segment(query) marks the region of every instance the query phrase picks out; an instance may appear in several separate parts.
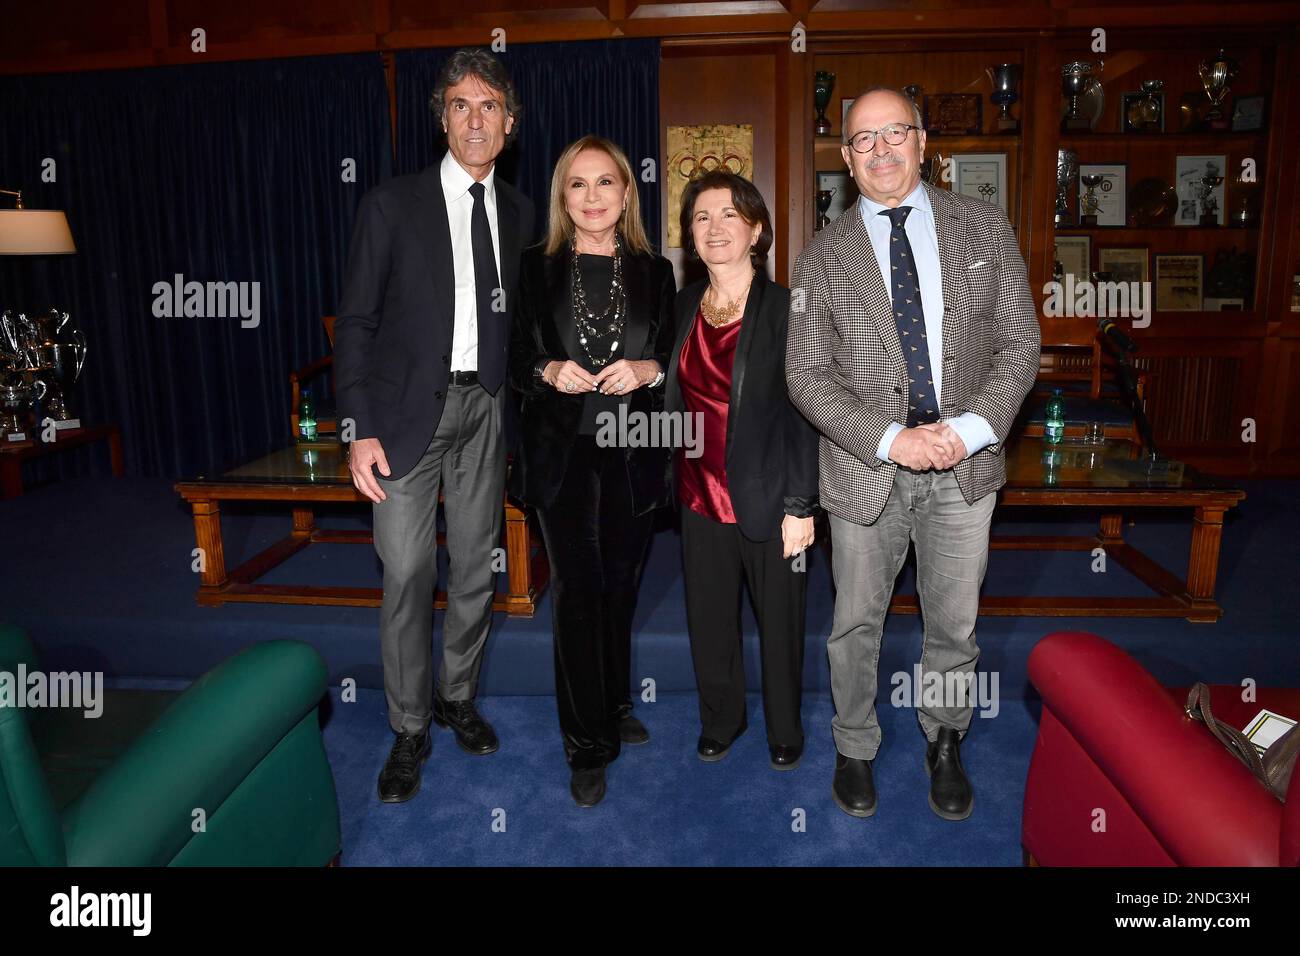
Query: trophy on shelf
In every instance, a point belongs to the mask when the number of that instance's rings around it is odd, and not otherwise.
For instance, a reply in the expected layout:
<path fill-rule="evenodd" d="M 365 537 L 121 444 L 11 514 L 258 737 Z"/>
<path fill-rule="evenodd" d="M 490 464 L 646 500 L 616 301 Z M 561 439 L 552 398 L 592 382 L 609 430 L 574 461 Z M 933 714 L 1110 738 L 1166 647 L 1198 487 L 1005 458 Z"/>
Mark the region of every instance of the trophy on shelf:
<path fill-rule="evenodd" d="M 86 339 L 83 332 L 73 326 L 68 313 L 52 308 L 32 320 L 22 313 L 16 315 L 8 310 L 0 316 L 0 351 L 4 352 L 8 365 L 15 370 L 28 373 L 33 380 L 41 383 L 42 417 L 52 419 L 57 429 L 77 428 L 81 422 L 71 414 L 66 395 L 81 375 L 87 351 Z"/>
<path fill-rule="evenodd" d="M 1080 182 L 1086 189 L 1085 194 L 1081 197 L 1080 204 L 1082 208 L 1082 214 L 1080 218 L 1080 226 L 1088 228 L 1096 227 L 1098 222 L 1097 213 L 1101 205 L 1096 195 L 1096 190 L 1106 178 L 1099 174 L 1085 174 L 1080 177 Z"/>
<path fill-rule="evenodd" d="M 26 440 L 28 436 L 24 423 L 27 411 L 38 401 L 44 398 L 46 391 L 45 383 L 38 380 L 32 381 L 21 373 L 10 371 L 0 374 L 0 443 Z"/>
<path fill-rule="evenodd" d="M 1204 121 L 1207 127 L 1213 130 L 1225 130 L 1229 128 L 1229 121 L 1222 108 L 1222 103 L 1229 91 L 1229 85 L 1239 72 L 1238 62 L 1231 57 L 1226 56 L 1224 50 L 1220 49 L 1214 57 L 1201 61 L 1197 66 L 1203 88 L 1210 102 L 1210 106 L 1204 117 Z"/>
<path fill-rule="evenodd" d="M 1054 223 L 1057 228 L 1073 226 L 1069 199 L 1070 188 L 1076 177 L 1078 169 L 1078 161 L 1076 151 L 1069 149 L 1059 149 L 1056 167 L 1056 206 Z"/>
<path fill-rule="evenodd" d="M 1022 76 L 1022 67 L 1018 64 L 1005 63 L 985 69 L 993 88 L 990 100 L 1001 108 L 996 123 L 999 133 L 1016 133 L 1019 129 L 1018 121 L 1010 114 L 1010 106 L 1020 99 L 1018 89 Z"/>
<path fill-rule="evenodd" d="M 1224 181 L 1224 177 L 1211 171 L 1212 167 L 1207 167 L 1207 172 L 1198 181 L 1198 189 L 1201 212 L 1200 223 L 1201 227 L 1218 227 L 1218 205 L 1215 191 Z"/>
<path fill-rule="evenodd" d="M 1063 132 L 1091 132 L 1091 119 L 1083 114 L 1080 109 L 1080 98 L 1084 96 L 1092 85 L 1099 82 L 1096 78 L 1103 68 L 1103 61 L 1075 61 L 1062 66 L 1062 91 L 1069 100 L 1069 108 L 1066 116 L 1062 121 L 1061 128 Z"/>
<path fill-rule="evenodd" d="M 817 213 L 816 226 L 816 230 L 819 231 L 830 223 L 830 218 L 827 214 L 834 196 L 836 189 L 818 190 L 816 194 L 816 207 Z"/>
<path fill-rule="evenodd" d="M 829 135 L 832 131 L 832 125 L 825 112 L 830 103 L 836 77 L 834 73 L 826 71 L 816 71 L 814 78 L 814 103 L 817 110 L 817 115 L 815 123 L 815 134 L 820 136 Z"/>
<path fill-rule="evenodd" d="M 1125 129 L 1135 132 L 1158 132 L 1163 126 L 1163 99 L 1164 85 L 1162 80 L 1146 80 L 1141 83 L 1141 93 L 1126 95 L 1124 99 L 1125 107 Z"/>

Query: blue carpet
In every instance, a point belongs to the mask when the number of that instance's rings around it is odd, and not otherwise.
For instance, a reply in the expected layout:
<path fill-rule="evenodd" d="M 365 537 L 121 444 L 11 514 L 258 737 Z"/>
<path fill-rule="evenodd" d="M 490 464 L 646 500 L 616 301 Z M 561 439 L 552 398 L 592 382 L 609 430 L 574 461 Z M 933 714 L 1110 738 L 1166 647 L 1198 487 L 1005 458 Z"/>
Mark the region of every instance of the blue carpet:
<path fill-rule="evenodd" d="M 920 619 L 891 616 L 881 658 L 880 719 L 886 736 L 875 770 L 881 808 L 871 821 L 852 820 L 834 807 L 829 793 L 834 754 L 825 646 L 832 605 L 828 570 L 820 552 L 810 562 L 805 718 L 807 750 L 798 770 L 780 774 L 768 766 L 759 699 L 750 697 L 750 730 L 723 762 L 706 765 L 693 755 L 698 726 L 683 608 L 677 536 L 662 531 L 652 547 L 635 623 L 633 682 L 653 681 L 658 700 L 637 705 L 654 738 L 644 747 L 627 749 L 609 771 L 609 797 L 590 811 L 572 806 L 554 711 L 548 597 L 532 620 L 497 617 L 482 673 L 482 709 L 501 734 L 502 750 L 488 757 L 470 757 L 439 731 L 420 794 L 408 804 L 384 807 L 374 796 L 375 781 L 391 740 L 384 714 L 376 609 L 233 604 L 213 609 L 194 605 L 193 520 L 166 480 L 86 478 L 45 486 L 0 504 L 0 594 L 6 618 L 29 628 L 49 668 L 100 669 L 119 683 L 148 686 L 191 679 L 249 643 L 276 637 L 305 640 L 321 650 L 333 688 L 324 735 L 339 791 L 346 864 L 791 864 L 1014 865 L 1020 862 L 1018 839 L 1023 783 L 1036 730 L 1036 698 L 1024 672 L 1029 649 L 1045 634 L 1056 629 L 1094 630 L 1128 649 L 1166 685 L 1255 679 L 1260 685 L 1300 686 L 1300 657 L 1293 649 L 1295 615 L 1290 600 L 1300 522 L 1293 506 L 1300 482 L 1243 482 L 1248 497 L 1226 526 L 1217 592 L 1226 614 L 1217 625 L 1192 624 L 1180 619 L 985 618 L 980 621 L 981 670 L 999 677 L 1000 711 L 994 719 L 976 719 L 962 753 L 976 789 L 976 814 L 964 824 L 942 822 L 927 809 L 922 739 L 912 709 L 888 706 L 889 674 L 910 671 L 920 652 Z M 1088 553 L 993 552 L 985 593 L 1141 595 L 1144 587 L 1116 565 L 1096 574 Z M 380 585 L 379 567 L 370 546 L 318 544 L 279 568 L 271 580 Z M 223 523 L 229 568 L 286 534 L 289 517 L 275 508 L 226 506 Z M 1185 571 L 1190 528 L 1186 518 L 1147 512 L 1125 531 L 1127 539 L 1179 575 Z M 1011 510 L 1000 516 L 994 533 L 1092 533 L 1095 517 Z M 320 519 L 326 527 L 365 527 L 369 515 L 341 509 Z M 750 686 L 757 686 L 758 660 L 753 619 L 744 611 Z M 362 687 L 356 703 L 339 703 L 338 684 L 350 676 Z M 505 832 L 493 832 L 493 811 L 504 810 Z M 804 833 L 792 829 L 797 809 L 805 813 Z M 913 590 L 910 569 L 899 582 L 900 592 Z"/>

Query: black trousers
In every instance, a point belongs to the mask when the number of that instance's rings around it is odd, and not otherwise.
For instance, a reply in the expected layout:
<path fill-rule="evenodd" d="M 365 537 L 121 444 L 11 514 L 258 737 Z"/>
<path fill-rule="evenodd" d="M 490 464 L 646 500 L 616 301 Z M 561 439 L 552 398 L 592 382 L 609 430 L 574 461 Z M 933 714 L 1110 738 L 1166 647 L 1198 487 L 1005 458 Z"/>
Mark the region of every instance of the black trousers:
<path fill-rule="evenodd" d="M 768 745 L 801 745 L 804 740 L 800 716 L 806 604 L 806 573 L 792 569 L 793 559 L 783 559 L 781 535 L 765 542 L 753 542 L 742 534 L 737 525 L 715 522 L 684 506 L 680 509 L 688 627 L 699 696 L 702 735 L 727 742 L 747 723 L 740 611 L 742 588 L 747 583 L 760 634 L 761 679 Z"/>
<path fill-rule="evenodd" d="M 552 504 L 537 511 L 550 565 L 557 707 L 567 760 L 573 770 L 600 768 L 617 758 L 620 748 L 617 722 L 631 711 L 630 681 L 632 621 L 640 579 L 653 528 L 653 512 L 634 517 L 624 448 L 597 446 L 594 434 L 576 436 L 565 478 Z"/>

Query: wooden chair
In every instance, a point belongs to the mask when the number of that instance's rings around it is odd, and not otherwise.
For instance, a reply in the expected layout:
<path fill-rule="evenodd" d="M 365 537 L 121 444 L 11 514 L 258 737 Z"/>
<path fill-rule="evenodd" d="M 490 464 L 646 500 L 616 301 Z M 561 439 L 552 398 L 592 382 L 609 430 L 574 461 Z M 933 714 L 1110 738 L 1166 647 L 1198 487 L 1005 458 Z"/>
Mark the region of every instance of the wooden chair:
<path fill-rule="evenodd" d="M 1042 350 L 1039 376 L 1022 408 L 1023 434 L 1028 437 L 1043 437 L 1046 403 L 1056 388 L 1060 388 L 1065 402 L 1066 437 L 1083 438 L 1089 422 L 1102 421 L 1104 437 L 1139 442 L 1139 436 L 1134 416 L 1122 394 L 1117 375 L 1117 364 L 1098 337 L 1094 337 L 1090 347 L 1076 346 L 1045 346 Z M 1149 375 L 1138 371 L 1138 396 L 1145 403 Z"/>
<path fill-rule="evenodd" d="M 296 437 L 299 430 L 299 412 L 302 388 L 327 371 L 331 372 L 331 392 L 333 383 L 332 377 L 333 359 L 332 353 L 290 373 L 291 395 L 290 419 L 291 423 L 291 434 Z M 316 403 L 317 434 L 336 434 L 338 429 L 337 414 L 331 403 L 327 406 L 323 405 L 318 392 L 315 393 Z M 336 317 L 332 315 L 325 315 L 322 320 L 332 349 L 334 342 L 334 325 Z"/>

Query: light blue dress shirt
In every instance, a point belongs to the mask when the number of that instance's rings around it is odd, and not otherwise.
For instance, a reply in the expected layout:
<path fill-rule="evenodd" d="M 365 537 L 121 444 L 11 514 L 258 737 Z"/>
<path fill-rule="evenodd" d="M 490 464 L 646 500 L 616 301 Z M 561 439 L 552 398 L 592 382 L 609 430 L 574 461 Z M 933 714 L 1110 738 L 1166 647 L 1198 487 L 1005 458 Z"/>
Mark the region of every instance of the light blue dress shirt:
<path fill-rule="evenodd" d="M 899 205 L 914 207 L 904 225 L 918 273 L 930 361 L 937 403 L 942 408 L 943 344 L 943 322 L 944 306 L 938 240 L 933 210 L 923 184 L 919 183 Z M 889 245 L 892 229 L 890 218 L 879 213 L 889 208 L 860 194 L 859 209 L 873 247 L 882 277 L 890 275 Z M 996 437 L 985 417 L 968 412 L 944 421 L 962 438 L 968 457 L 995 442 Z M 878 446 L 877 455 L 882 461 L 891 461 L 888 454 L 894 440 L 905 425 L 895 421 L 886 430 Z"/>

